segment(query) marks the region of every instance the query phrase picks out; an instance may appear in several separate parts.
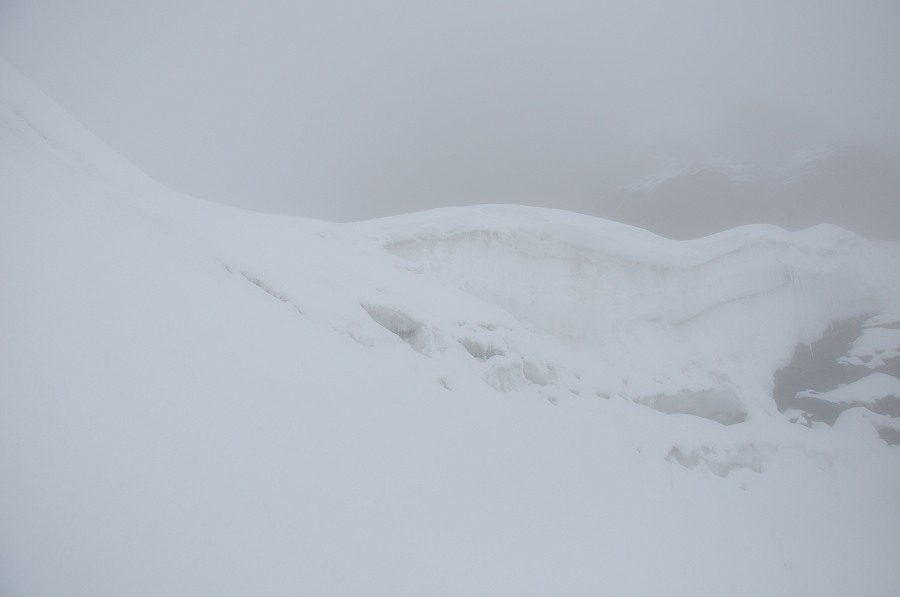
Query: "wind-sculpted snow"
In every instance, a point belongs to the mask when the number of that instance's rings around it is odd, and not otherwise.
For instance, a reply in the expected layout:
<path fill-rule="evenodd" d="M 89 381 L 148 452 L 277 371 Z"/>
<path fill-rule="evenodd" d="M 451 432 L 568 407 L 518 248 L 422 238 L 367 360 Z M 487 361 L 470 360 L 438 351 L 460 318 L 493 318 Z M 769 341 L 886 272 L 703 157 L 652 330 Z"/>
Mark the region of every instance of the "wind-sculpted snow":
<path fill-rule="evenodd" d="M 587 595 L 892 595 L 898 586 L 900 471 L 897 449 L 881 440 L 897 437 L 897 418 L 868 409 L 883 399 L 828 395 L 848 407 L 830 427 L 795 409 L 781 415 L 772 397 L 775 373 L 840 319 L 866 318 L 865 331 L 895 328 L 900 279 L 897 244 L 872 243 L 827 225 L 794 234 L 766 226 L 741 228 L 691 242 L 673 242 L 629 226 L 553 210 L 500 206 L 447 209 L 344 225 L 235 210 L 173 193 L 141 175 L 5 66 L 0 70 L 0 480 L 0 595 Z M 888 334 L 872 331 L 835 357 L 893 361 Z M 889 371 L 878 369 L 878 394 L 894 393 Z"/>
<path fill-rule="evenodd" d="M 900 415 L 900 338 L 895 333 L 896 313 L 889 310 L 873 317 L 858 317 L 834 323 L 815 343 L 798 347 L 791 363 L 776 373 L 773 396 L 781 409 L 791 412 L 790 416 L 806 424 L 821 422 L 832 424 L 846 412 L 864 405 L 870 412 L 896 417 Z M 891 426 L 876 418 L 868 418 L 886 441 L 897 444 L 899 439 Z"/>
<path fill-rule="evenodd" d="M 836 403 L 873 403 L 889 398 L 900 399 L 900 379 L 883 373 L 873 373 L 857 381 L 826 392 L 820 392 L 809 390 L 798 394 L 796 398 L 811 398 Z"/>
<path fill-rule="evenodd" d="M 436 211 L 357 225 L 412 267 L 416 277 L 437 281 L 442 288 L 463 292 L 508 314 L 514 323 L 503 336 L 479 342 L 482 347 L 499 347 L 497 365 L 507 369 L 519 366 L 509 358 L 550 364 L 561 389 L 607 396 L 616 394 L 667 412 L 688 412 L 723 422 L 739 422 L 750 412 L 770 412 L 769 384 L 774 370 L 790 358 L 796 343 L 818 337 L 830 321 L 876 310 L 890 295 L 878 289 L 879 278 L 852 266 L 865 260 L 861 239 L 838 228 L 821 227 L 793 235 L 771 227 L 749 227 L 688 243 L 676 243 L 617 224 L 554 211 L 504 206 Z M 452 313 L 440 313 L 418 325 L 438 330 L 453 329 L 452 318 L 464 316 L 451 305 Z M 512 370 L 500 385 L 508 389 L 522 388 L 507 378 L 527 379 Z M 488 348 L 479 348 L 472 353 L 487 354 Z"/>
<path fill-rule="evenodd" d="M 862 335 L 856 340 L 847 355 L 841 361 L 848 364 L 863 365 L 871 369 L 884 365 L 887 360 L 900 358 L 900 329 L 890 328 L 873 327 L 863 331 Z"/>

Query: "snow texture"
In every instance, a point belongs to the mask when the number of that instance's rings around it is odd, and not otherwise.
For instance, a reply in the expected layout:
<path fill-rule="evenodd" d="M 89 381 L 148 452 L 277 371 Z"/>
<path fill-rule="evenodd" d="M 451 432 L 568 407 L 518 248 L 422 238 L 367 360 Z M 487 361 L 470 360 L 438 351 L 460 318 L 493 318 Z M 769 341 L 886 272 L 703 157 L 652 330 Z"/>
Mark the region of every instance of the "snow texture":
<path fill-rule="evenodd" d="M 900 289 L 898 245 L 869 242 L 831 225 L 794 233 L 763 225 L 741 228 L 690 242 L 670 241 L 628 226 L 554 210 L 499 206 L 446 209 L 345 225 L 231 209 L 171 192 L 149 179 L 82 128 L 6 65 L 0 67 L 0 338 L 0 595 L 222 595 L 894 595 L 899 584 L 900 452 L 875 433 L 895 420 L 852 408 L 834 426 L 793 424 L 803 418 L 778 412 L 771 396 L 774 371 L 790 362 L 796 345 L 814 342 L 834 320 L 895 311 Z"/>
<path fill-rule="evenodd" d="M 812 398 L 834 403 L 849 403 L 872 404 L 886 398 L 900 399 L 900 379 L 883 373 L 876 372 L 856 381 L 826 392 L 818 392 L 810 390 L 799 393 L 797 398 Z"/>
<path fill-rule="evenodd" d="M 841 358 L 841 362 L 852 365 L 862 365 L 872 369 L 884 366 L 887 361 L 900 357 L 900 329 L 894 328 L 868 327 L 854 343 L 846 356 Z"/>

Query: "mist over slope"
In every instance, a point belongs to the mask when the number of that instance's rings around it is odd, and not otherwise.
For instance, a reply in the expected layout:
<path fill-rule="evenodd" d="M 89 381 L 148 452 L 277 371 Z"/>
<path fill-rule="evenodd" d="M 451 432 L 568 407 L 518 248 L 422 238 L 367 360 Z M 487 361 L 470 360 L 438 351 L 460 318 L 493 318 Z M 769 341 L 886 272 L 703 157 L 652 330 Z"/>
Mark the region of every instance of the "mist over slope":
<path fill-rule="evenodd" d="M 748 222 L 770 223 L 794 230 L 822 223 L 839 224 L 871 239 L 898 241 L 900 237 L 896 222 L 900 220 L 900 164 L 875 148 L 855 145 L 798 146 L 785 160 L 750 161 L 698 159 L 685 161 L 668 156 L 657 158 L 657 169 L 636 178 L 612 192 L 597 213 L 645 228 L 673 239 L 696 238 Z"/>
<path fill-rule="evenodd" d="M 836 320 L 879 314 L 889 324 L 900 292 L 900 246 L 870 242 L 828 225 L 794 233 L 767 226 L 744 227 L 690 242 L 673 242 L 633 227 L 559 211 L 508 206 L 446 209 L 344 225 L 230 209 L 170 192 L 133 169 L 4 65 L 0 69 L 0 269 L 5 288 L 0 298 L 0 592 L 5 595 L 490 594 L 891 595 L 898 583 L 900 454 L 877 434 L 895 420 L 864 408 L 845 411 L 833 427 L 780 413 L 772 397 L 775 371 L 791 362 L 797 343 L 812 343 Z M 880 340 L 855 347 L 859 359 Z"/>

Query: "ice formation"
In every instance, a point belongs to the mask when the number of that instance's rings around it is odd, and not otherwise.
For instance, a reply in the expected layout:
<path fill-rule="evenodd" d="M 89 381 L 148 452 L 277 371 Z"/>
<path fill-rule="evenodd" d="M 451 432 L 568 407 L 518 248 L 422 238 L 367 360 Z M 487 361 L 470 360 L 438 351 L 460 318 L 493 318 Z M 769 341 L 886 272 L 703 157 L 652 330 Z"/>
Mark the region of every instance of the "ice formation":
<path fill-rule="evenodd" d="M 838 320 L 875 314 L 888 329 L 900 295 L 900 251 L 895 243 L 873 243 L 827 225 L 795 233 L 767 226 L 748 226 L 690 242 L 673 242 L 625 225 L 549 209 L 497 206 L 446 209 L 344 225 L 235 210 L 180 195 L 151 181 L 84 130 L 5 65 L 0 78 L 0 270 L 3 280 L 0 359 L 0 588 L 3 595 L 318 594 L 494 594 L 889 595 L 898 586 L 900 457 L 875 431 L 896 430 L 895 419 L 853 407 L 832 427 L 778 411 L 772 398 L 773 374 Z M 866 335 L 850 357 L 891 359 L 886 341 Z"/>

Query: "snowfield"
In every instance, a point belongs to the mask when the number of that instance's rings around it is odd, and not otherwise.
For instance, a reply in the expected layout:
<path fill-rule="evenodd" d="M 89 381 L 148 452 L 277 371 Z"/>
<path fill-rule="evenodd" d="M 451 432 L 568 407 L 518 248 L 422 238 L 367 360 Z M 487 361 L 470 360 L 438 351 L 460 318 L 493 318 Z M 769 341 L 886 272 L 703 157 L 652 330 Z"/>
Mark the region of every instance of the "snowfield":
<path fill-rule="evenodd" d="M 555 210 L 507 206 L 454 208 L 344 225 L 237 210 L 174 193 L 144 176 L 83 129 L 5 64 L 0 67 L 0 462 L 0 594 L 7 596 L 234 595 L 739 595 L 893 596 L 900 580 L 900 449 L 880 438 L 897 431 L 896 418 L 860 407 L 893 392 L 897 378 L 875 370 L 900 354 L 892 327 L 900 295 L 900 244 L 870 242 L 831 225 L 793 233 L 769 226 L 748 226 L 690 242 L 671 241 L 630 226 Z M 772 396 L 774 374 L 838 320 L 874 317 L 847 359 L 861 359 L 870 380 L 821 398 L 853 406 L 832 426 L 778 410 Z"/>

